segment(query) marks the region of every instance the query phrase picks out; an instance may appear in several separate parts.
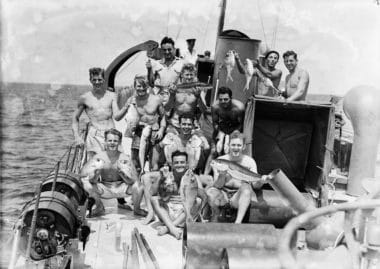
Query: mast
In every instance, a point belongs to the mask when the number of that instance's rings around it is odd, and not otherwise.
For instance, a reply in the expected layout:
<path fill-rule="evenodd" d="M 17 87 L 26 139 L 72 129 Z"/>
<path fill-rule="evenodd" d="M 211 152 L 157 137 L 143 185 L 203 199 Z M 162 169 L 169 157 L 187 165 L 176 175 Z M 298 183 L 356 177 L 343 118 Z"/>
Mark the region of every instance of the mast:
<path fill-rule="evenodd" d="M 217 34 L 217 39 L 220 36 L 223 31 L 224 26 L 225 12 L 226 8 L 227 0 L 221 0 L 221 9 L 219 18 Z"/>

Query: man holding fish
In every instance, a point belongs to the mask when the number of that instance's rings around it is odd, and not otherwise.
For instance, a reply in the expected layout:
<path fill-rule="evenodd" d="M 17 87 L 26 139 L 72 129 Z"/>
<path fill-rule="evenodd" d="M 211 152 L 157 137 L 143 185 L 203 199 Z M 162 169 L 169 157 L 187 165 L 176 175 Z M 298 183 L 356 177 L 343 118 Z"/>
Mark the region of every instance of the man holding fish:
<path fill-rule="evenodd" d="M 154 212 L 165 225 L 158 227 L 158 235 L 162 235 L 169 233 L 179 240 L 182 234 L 181 228 L 186 221 L 192 221 L 200 214 L 200 210 L 204 207 L 207 201 L 207 195 L 203 189 L 200 177 L 191 170 L 188 165 L 188 156 L 185 152 L 175 151 L 172 155 L 173 168 L 171 172 L 167 166 L 162 167 L 160 171 L 156 171 L 144 174 L 141 179 L 144 184 L 144 196 L 147 204 L 148 214 L 143 223 L 148 225 L 154 218 Z M 196 197 L 201 198 L 201 205 L 196 201 Z"/>
<path fill-rule="evenodd" d="M 279 52 L 272 50 L 266 53 L 264 59 L 264 63 L 262 63 L 258 60 L 254 59 L 252 60 L 247 58 L 245 61 L 245 65 L 243 65 L 237 52 L 234 52 L 237 67 L 240 73 L 245 74 L 246 78 L 246 85 L 244 90 L 249 90 L 249 85 L 253 75 L 258 76 L 257 94 L 261 95 L 274 97 L 279 96 L 280 92 L 278 89 L 281 79 L 282 75 L 282 71 L 276 68 L 279 58 Z"/>
<path fill-rule="evenodd" d="M 100 152 L 85 164 L 81 171 L 81 176 L 86 190 L 95 201 L 96 208 L 91 215 L 94 216 L 99 216 L 105 214 L 105 209 L 101 199 L 123 198 L 132 195 L 132 199 L 134 204 L 134 213 L 138 215 L 146 215 L 146 212 L 140 208 L 140 204 L 143 190 L 142 184 L 137 181 L 138 176 L 130 157 L 119 151 L 118 148 L 121 144 L 122 134 L 117 130 L 113 128 L 105 131 L 105 151 Z M 124 205 L 119 203 L 119 207 L 129 209 Z"/>
<path fill-rule="evenodd" d="M 237 215 L 235 223 L 241 223 L 250 205 L 254 193 L 252 189 L 260 189 L 265 182 L 266 176 L 262 176 L 258 174 L 255 160 L 248 156 L 243 154 L 243 151 L 245 147 L 245 140 L 243 134 L 238 131 L 233 131 L 230 136 L 230 150 L 229 154 L 220 157 L 210 162 L 214 172 L 214 185 L 207 190 L 208 200 L 212 210 L 212 217 L 211 221 L 218 221 L 218 217 L 220 213 L 220 207 L 230 204 L 232 207 L 237 209 Z M 232 197 L 228 196 L 232 193 Z"/>

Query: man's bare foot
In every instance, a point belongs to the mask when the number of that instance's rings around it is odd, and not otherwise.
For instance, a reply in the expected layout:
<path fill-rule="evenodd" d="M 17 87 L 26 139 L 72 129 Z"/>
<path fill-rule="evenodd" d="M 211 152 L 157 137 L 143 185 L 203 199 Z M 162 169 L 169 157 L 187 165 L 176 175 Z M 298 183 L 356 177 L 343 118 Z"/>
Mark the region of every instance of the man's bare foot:
<path fill-rule="evenodd" d="M 148 212 L 146 210 L 140 209 L 134 209 L 133 211 L 135 216 L 136 215 L 142 216 L 144 217 L 148 215 Z"/>
<path fill-rule="evenodd" d="M 100 207 L 96 207 L 95 210 L 94 209 L 91 213 L 91 216 L 87 216 L 90 217 L 99 217 L 103 215 L 105 215 L 105 210 L 104 206 L 98 206 Z"/>
<path fill-rule="evenodd" d="M 162 236 L 168 233 L 169 231 L 169 229 L 165 226 L 160 226 L 158 227 L 157 228 L 157 234 L 160 236 Z"/>
<path fill-rule="evenodd" d="M 129 205 L 125 203 L 123 204 L 118 203 L 118 208 L 119 208 L 131 211 L 134 209 Z"/>
<path fill-rule="evenodd" d="M 154 213 L 152 213 L 148 212 L 148 215 L 143 219 L 142 223 L 143 225 L 147 225 L 153 221 L 154 219 Z"/>
<path fill-rule="evenodd" d="M 182 237 L 183 230 L 180 228 L 176 228 L 178 227 L 174 228 L 174 230 L 170 232 L 177 240 L 180 240 Z"/>

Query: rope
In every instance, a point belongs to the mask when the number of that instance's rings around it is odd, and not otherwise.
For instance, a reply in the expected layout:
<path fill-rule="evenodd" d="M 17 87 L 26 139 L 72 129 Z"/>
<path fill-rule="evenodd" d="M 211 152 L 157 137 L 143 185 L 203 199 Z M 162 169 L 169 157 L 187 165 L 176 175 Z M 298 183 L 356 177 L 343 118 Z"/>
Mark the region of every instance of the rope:
<path fill-rule="evenodd" d="M 265 32 L 264 25 L 261 12 L 260 3 L 259 4 L 260 0 L 257 0 L 256 2 L 257 4 L 259 15 L 260 20 L 263 33 L 264 37 L 265 44 L 269 44 L 267 42 L 267 40 Z"/>

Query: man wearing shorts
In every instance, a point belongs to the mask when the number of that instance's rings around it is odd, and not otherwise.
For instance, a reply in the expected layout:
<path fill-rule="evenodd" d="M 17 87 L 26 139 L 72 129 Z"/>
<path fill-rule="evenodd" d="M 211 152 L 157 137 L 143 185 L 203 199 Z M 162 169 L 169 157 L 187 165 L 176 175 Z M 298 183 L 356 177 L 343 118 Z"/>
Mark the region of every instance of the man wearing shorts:
<path fill-rule="evenodd" d="M 92 158 L 104 161 L 104 165 L 100 170 L 95 172 L 93 177 L 83 180 L 85 189 L 89 192 L 90 197 L 94 198 L 96 207 L 92 215 L 95 216 L 103 215 L 105 213 L 105 209 L 101 199 L 123 198 L 132 195 L 132 199 L 134 204 L 134 213 L 138 215 L 146 215 L 146 212 L 140 209 L 140 205 L 143 188 L 142 184 L 138 182 L 137 173 L 132 162 L 130 157 L 119 151 L 118 148 L 121 143 L 122 135 L 118 130 L 112 128 L 105 132 L 105 150 L 98 153 Z"/>

